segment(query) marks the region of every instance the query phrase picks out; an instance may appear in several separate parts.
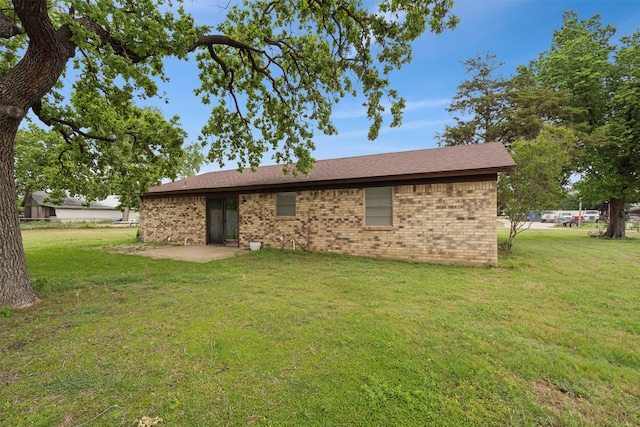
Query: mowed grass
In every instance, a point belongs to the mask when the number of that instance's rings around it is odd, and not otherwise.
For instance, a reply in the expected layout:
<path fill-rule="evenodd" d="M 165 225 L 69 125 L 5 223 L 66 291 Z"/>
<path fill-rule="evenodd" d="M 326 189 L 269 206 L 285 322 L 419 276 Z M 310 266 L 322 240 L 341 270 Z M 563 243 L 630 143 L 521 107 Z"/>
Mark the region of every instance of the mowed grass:
<path fill-rule="evenodd" d="M 478 268 L 389 261 L 276 250 L 263 250 L 205 264 L 192 263 L 105 252 L 104 247 L 135 242 L 134 229 L 24 230 L 28 265 L 42 301 L 27 310 L 0 310 L 0 426 L 130 426 L 144 416 L 163 418 L 162 426 L 272 425 L 315 426 L 496 426 L 607 426 L 640 426 L 640 235 L 632 231 L 624 242 L 589 238 L 584 230 L 529 231 L 517 236 L 513 255 L 501 258 L 498 268 Z"/>

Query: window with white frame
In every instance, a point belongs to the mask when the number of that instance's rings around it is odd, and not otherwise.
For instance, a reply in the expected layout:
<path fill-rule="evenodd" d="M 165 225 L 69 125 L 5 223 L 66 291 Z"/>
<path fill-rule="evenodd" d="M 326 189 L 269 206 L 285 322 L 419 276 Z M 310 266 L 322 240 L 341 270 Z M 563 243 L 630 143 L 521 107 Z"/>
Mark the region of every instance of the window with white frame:
<path fill-rule="evenodd" d="M 393 203 L 392 187 L 377 187 L 373 188 L 365 188 L 365 226 L 393 226 L 393 211 L 392 207 Z"/>
<path fill-rule="evenodd" d="M 294 217 L 296 212 L 296 192 L 284 192 L 282 193 L 276 193 L 276 216 L 281 217 Z"/>

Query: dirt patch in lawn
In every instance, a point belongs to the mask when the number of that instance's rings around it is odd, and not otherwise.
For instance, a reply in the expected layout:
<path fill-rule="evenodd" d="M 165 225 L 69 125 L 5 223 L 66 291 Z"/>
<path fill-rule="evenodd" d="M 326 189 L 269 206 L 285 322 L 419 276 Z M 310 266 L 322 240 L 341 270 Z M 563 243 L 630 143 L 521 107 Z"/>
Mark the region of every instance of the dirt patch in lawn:
<path fill-rule="evenodd" d="M 565 390 L 560 389 L 553 385 L 542 381 L 533 381 L 533 391 L 537 401 L 541 405 L 551 410 L 557 421 L 560 422 L 559 414 L 566 413 L 571 413 L 578 417 L 580 421 L 595 425 L 599 425 L 600 423 L 588 399 L 579 397 Z"/>

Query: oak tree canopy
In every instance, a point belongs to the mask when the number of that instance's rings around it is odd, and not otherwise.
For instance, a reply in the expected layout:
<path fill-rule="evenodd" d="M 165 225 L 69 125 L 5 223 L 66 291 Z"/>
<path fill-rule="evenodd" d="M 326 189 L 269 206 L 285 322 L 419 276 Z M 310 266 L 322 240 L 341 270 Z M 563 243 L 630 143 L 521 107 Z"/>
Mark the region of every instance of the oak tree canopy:
<path fill-rule="evenodd" d="M 225 20 L 215 26 L 197 25 L 179 0 L 0 0 L 0 254 L 0 305 L 27 306 L 37 300 L 25 264 L 15 200 L 14 167 L 16 133 L 28 114 L 62 136 L 66 148 L 60 156 L 61 171 L 66 167 L 83 179 L 92 174 L 129 173 L 128 186 L 144 192 L 149 176 L 174 174 L 183 152 L 183 135 L 176 118 L 165 119 L 159 111 L 140 106 L 140 100 L 164 96 L 160 85 L 168 82 L 164 72 L 166 58 L 195 59 L 200 79 L 193 86 L 201 102 L 210 105 L 209 120 L 202 130 L 202 142 L 210 147 L 209 160 L 222 162 L 229 160 L 241 166 L 256 167 L 265 152 L 272 150 L 277 163 L 290 164 L 303 173 L 312 168 L 313 129 L 329 134 L 337 132 L 331 121 L 332 105 L 341 98 L 361 94 L 371 123 L 369 138 L 376 138 L 388 104 L 394 126 L 399 125 L 404 101 L 392 87 L 388 74 L 411 60 L 411 44 L 427 30 L 437 33 L 454 27 L 458 19 L 450 13 L 453 0 L 382 0 L 374 3 L 357 0 L 246 0 L 241 4 L 229 4 Z M 139 175 L 146 167 L 160 169 L 152 173 Z"/>

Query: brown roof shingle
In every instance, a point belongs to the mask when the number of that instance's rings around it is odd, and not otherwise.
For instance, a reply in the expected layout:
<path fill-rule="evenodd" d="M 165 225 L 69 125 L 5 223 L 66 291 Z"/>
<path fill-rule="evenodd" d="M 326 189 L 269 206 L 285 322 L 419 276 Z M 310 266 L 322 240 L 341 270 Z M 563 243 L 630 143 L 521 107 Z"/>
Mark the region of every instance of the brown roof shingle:
<path fill-rule="evenodd" d="M 254 173 L 249 169 L 242 171 L 232 170 L 211 172 L 154 187 L 145 195 L 189 192 L 196 193 L 209 190 L 218 191 L 243 191 L 271 188 L 282 188 L 300 186 L 327 185 L 349 182 L 374 182 L 447 177 L 468 176 L 495 173 L 512 169 L 516 164 L 500 142 L 419 150 L 316 161 L 315 165 L 309 175 L 284 175 L 282 165 L 276 165 L 259 167 Z"/>

